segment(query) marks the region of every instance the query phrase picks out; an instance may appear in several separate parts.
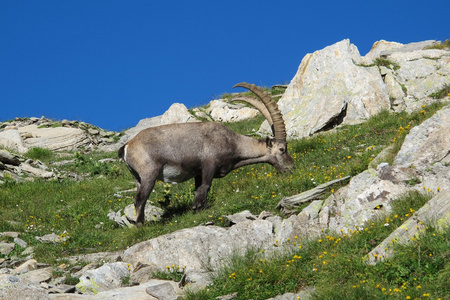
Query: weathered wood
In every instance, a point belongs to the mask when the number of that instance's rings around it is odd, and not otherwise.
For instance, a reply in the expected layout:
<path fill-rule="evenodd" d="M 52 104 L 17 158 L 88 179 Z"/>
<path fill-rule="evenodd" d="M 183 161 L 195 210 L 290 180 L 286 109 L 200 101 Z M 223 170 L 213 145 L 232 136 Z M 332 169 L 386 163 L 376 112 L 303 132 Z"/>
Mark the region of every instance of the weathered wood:
<path fill-rule="evenodd" d="M 276 208 L 282 212 L 283 214 L 288 215 L 292 214 L 299 205 L 303 203 L 310 202 L 316 200 L 321 200 L 328 190 L 329 187 L 338 183 L 348 180 L 351 176 L 347 176 L 342 178 L 337 179 L 321 184 L 316 187 L 312 189 L 299 194 L 293 196 L 285 197 L 279 202 Z"/>

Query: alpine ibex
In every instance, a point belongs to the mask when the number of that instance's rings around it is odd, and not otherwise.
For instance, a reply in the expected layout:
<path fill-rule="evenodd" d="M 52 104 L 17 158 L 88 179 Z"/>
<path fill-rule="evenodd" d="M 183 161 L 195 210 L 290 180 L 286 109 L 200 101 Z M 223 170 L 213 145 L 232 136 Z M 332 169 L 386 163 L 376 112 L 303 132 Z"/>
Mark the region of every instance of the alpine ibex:
<path fill-rule="evenodd" d="M 285 124 L 280 111 L 270 95 L 257 86 L 246 83 L 240 83 L 233 86 L 248 88 L 262 101 L 249 97 L 242 97 L 234 99 L 247 102 L 256 107 L 268 120 L 274 135 L 273 139 L 262 140 L 238 134 L 221 124 L 213 122 L 202 122 L 164 125 L 143 130 L 119 149 L 119 157 L 123 158 L 136 181 L 137 191 L 134 204 L 137 216 L 136 224 L 143 224 L 145 204 L 157 180 L 168 182 L 182 182 L 195 177 L 195 186 L 196 192 L 192 209 L 197 210 L 204 206 L 213 178 L 222 178 L 235 169 L 247 165 L 259 163 L 269 163 L 280 172 L 288 171 L 294 167 L 293 159 L 289 156 L 287 148 Z"/>

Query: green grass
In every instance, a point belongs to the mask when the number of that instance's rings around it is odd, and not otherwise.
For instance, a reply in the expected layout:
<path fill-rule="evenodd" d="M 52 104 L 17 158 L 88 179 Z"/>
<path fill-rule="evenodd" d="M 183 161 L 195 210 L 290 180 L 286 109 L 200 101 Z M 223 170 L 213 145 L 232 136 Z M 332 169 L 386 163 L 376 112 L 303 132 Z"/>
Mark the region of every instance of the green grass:
<path fill-rule="evenodd" d="M 264 90 L 270 94 L 276 99 L 274 100 L 278 100 L 277 98 L 278 96 L 281 97 L 285 91 L 285 88 L 281 87 L 276 87 L 273 89 L 272 89 L 268 87 L 263 87 L 263 91 Z M 223 99 L 227 101 L 231 101 L 232 99 L 236 97 L 236 96 L 237 95 L 233 94 L 226 93 L 221 95 L 217 98 Z M 242 96 L 251 96 L 256 98 L 256 97 L 253 92 L 247 91 L 246 92 L 238 93 Z"/>
<path fill-rule="evenodd" d="M 230 173 L 224 178 L 214 180 L 208 199 L 209 208 L 194 214 L 190 208 L 193 200 L 194 180 L 175 185 L 168 185 L 158 182 L 147 203 L 166 207 L 166 213 L 162 221 L 157 223 L 148 223 L 141 227 L 132 229 L 120 227 L 106 217 L 110 210 L 117 211 L 134 202 L 134 193 L 125 193 L 118 197 L 116 192 L 134 188 L 134 181 L 122 162 L 99 163 L 98 159 L 116 157 L 117 153 L 96 153 L 92 154 L 72 153 L 68 157 L 52 156 L 41 150 L 33 150 L 29 157 L 40 159 L 49 164 L 54 160 L 75 159 L 72 163 L 56 168 L 62 172 L 83 174 L 85 179 L 78 181 L 67 179 L 48 181 L 39 180 L 16 183 L 9 180 L 0 187 L 0 231 L 21 231 L 21 238 L 35 248 L 35 257 L 38 261 L 58 265 L 62 257 L 86 253 L 124 249 L 138 242 L 178 230 L 210 222 L 226 227 L 223 216 L 247 210 L 257 215 L 263 210 L 279 214 L 275 207 L 282 197 L 300 193 L 328 181 L 349 175 L 353 176 L 365 170 L 371 161 L 387 146 L 394 145 L 393 155 L 388 159 L 392 161 L 404 138 L 411 128 L 434 114 L 443 104 L 435 103 L 413 114 L 382 112 L 365 123 L 353 126 L 342 126 L 331 132 L 289 143 L 289 151 L 295 162 L 297 168 L 292 174 L 277 174 L 271 166 L 262 164 L 244 167 Z M 312 285 L 319 286 L 326 277 L 317 277 L 310 267 L 312 263 L 320 264 L 317 252 L 313 252 L 317 241 L 311 241 L 304 244 L 299 255 L 309 259 L 300 277 L 290 281 L 284 275 L 277 279 L 264 280 L 260 283 L 273 291 L 250 286 L 243 287 L 249 291 L 262 289 L 255 299 Z M 329 285 L 340 284 L 349 288 L 357 283 L 355 277 L 363 268 L 355 258 L 361 258 L 356 247 L 351 258 L 352 264 L 345 265 L 347 254 L 342 254 L 342 264 L 335 266 L 343 269 L 351 279 L 341 283 L 337 280 Z M 262 117 L 244 122 L 227 124 L 232 130 L 251 135 L 259 128 Z M 34 237 L 54 233 L 68 239 L 60 244 L 41 244 Z M 342 247 L 355 247 L 359 243 L 367 243 L 367 239 L 379 240 L 382 236 L 355 240 L 342 239 Z M 291 262 L 290 267 L 301 267 L 305 260 Z M 234 258 L 248 265 L 250 260 L 245 258 Z M 264 273 L 271 273 L 274 266 L 267 266 Z M 253 270 L 265 268 L 261 261 Z M 389 279 L 382 282 L 386 287 L 392 286 Z M 224 273 L 225 278 L 235 271 L 230 269 Z M 256 249 L 250 257 L 259 257 Z M 20 256 L 20 248 L 13 253 Z M 331 246 L 331 241 L 322 239 Z M 223 280 L 224 284 L 229 284 L 228 280 Z M 369 251 L 366 244 L 364 251 Z"/>
<path fill-rule="evenodd" d="M 450 50 L 450 40 L 448 39 L 447 39 L 443 42 L 437 43 L 432 46 L 431 46 L 425 49 L 437 49 L 446 50 Z"/>
<path fill-rule="evenodd" d="M 394 71 L 399 69 L 400 67 L 398 64 L 390 60 L 383 58 L 376 58 L 373 62 L 372 64 L 356 64 L 357 66 L 366 67 L 371 67 L 376 66 L 380 67 L 383 66 L 390 69 L 393 69 Z"/>
<path fill-rule="evenodd" d="M 25 154 L 26 157 L 36 160 L 45 160 L 47 161 L 54 157 L 54 155 L 52 151 L 44 148 L 39 147 L 35 147 L 28 150 Z"/>
<path fill-rule="evenodd" d="M 382 58 L 376 58 L 374 62 L 375 65 L 380 67 L 381 66 L 387 67 L 388 68 L 392 68 L 393 70 L 397 70 L 401 67 L 398 64 L 390 60 Z"/>
<path fill-rule="evenodd" d="M 445 84 L 441 89 L 431 94 L 430 97 L 434 98 L 435 99 L 443 99 L 444 97 L 448 97 L 450 100 L 450 84 Z"/>

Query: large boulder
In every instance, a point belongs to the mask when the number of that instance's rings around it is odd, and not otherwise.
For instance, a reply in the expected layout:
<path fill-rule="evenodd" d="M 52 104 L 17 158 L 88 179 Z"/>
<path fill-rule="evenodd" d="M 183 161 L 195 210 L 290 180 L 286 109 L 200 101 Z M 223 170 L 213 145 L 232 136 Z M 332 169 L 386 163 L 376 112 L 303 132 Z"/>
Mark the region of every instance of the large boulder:
<path fill-rule="evenodd" d="M 197 122 L 198 120 L 190 113 L 185 105 L 180 103 L 173 103 L 169 108 L 162 116 L 160 125 L 173 124 L 180 123 Z"/>
<path fill-rule="evenodd" d="M 84 294 L 96 294 L 99 292 L 121 287 L 123 280 L 131 275 L 131 266 L 124 262 L 116 262 L 114 263 L 106 263 L 99 268 L 86 271 L 80 278 L 80 282 L 76 286 L 77 290 Z"/>
<path fill-rule="evenodd" d="M 146 265 L 153 266 L 162 271 L 166 270 L 166 266 L 176 265 L 185 268 L 188 281 L 197 281 L 201 274 L 206 274 L 212 270 L 216 270 L 225 264 L 232 254 L 237 253 L 242 254 L 250 248 L 263 249 L 269 249 L 273 248 L 274 241 L 273 230 L 273 224 L 266 220 L 257 219 L 240 222 L 228 229 L 215 226 L 199 226 L 192 228 L 187 228 L 142 242 L 128 248 L 124 253 L 123 260 L 132 263 L 135 267 L 138 263 Z"/>
<path fill-rule="evenodd" d="M 55 151 L 68 150 L 75 150 L 81 147 L 90 145 L 91 140 L 88 134 L 83 130 L 76 128 L 59 127 L 51 128 L 41 128 L 36 125 L 29 125 L 18 128 L 18 130 L 24 138 L 23 144 L 27 148 L 40 147 Z"/>
<path fill-rule="evenodd" d="M 286 124 L 288 136 L 292 138 L 302 138 L 330 128 L 341 123 L 350 124 L 360 122 L 378 113 L 383 109 L 390 109 L 390 104 L 388 92 L 377 67 L 361 67 L 362 60 L 357 48 L 346 39 L 333 45 L 305 56 L 302 61 L 296 74 L 278 103 L 279 107 L 283 114 Z"/>
<path fill-rule="evenodd" d="M 19 152 L 20 153 L 24 153 L 28 150 L 25 146 L 19 131 L 16 129 L 9 129 L 11 130 L 7 130 L 0 132 L 0 146 L 2 146 L 8 149 Z"/>
<path fill-rule="evenodd" d="M 214 100 L 209 103 L 209 107 L 207 110 L 207 112 L 211 117 L 214 121 L 221 122 L 237 122 L 256 117 L 259 113 L 259 111 L 253 108 L 248 107 L 238 104 L 233 104 L 220 100 Z"/>
<path fill-rule="evenodd" d="M 450 107 L 447 106 L 425 121 L 421 125 L 414 127 L 406 137 L 402 146 L 394 161 L 395 165 L 406 168 L 413 167 L 417 169 L 424 170 L 431 167 L 437 163 L 442 163 L 446 164 L 450 163 L 450 137 L 449 133 L 450 123 Z"/>

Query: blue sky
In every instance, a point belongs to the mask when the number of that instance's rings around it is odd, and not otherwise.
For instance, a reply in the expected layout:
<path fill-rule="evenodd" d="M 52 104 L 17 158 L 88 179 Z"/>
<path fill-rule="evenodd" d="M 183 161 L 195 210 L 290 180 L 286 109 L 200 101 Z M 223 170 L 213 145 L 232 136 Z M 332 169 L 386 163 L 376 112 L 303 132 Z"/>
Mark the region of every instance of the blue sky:
<path fill-rule="evenodd" d="M 182 102 L 189 108 L 203 105 L 225 92 L 233 92 L 232 85 L 244 81 L 265 86 L 290 82 L 305 55 L 347 38 L 365 55 L 371 48 L 374 42 L 382 39 L 404 43 L 433 39 L 442 40 L 450 38 L 450 0 L 409 1 L 319 1 L 264 1 L 229 0 L 225 1 L 92 1 L 39 1 L 1 0 L 0 5 L 0 121 L 21 117 L 46 117 L 58 120 L 66 119 L 84 121 L 109 130 L 119 131 L 135 126 L 140 119 L 161 115 L 175 102 Z"/>

